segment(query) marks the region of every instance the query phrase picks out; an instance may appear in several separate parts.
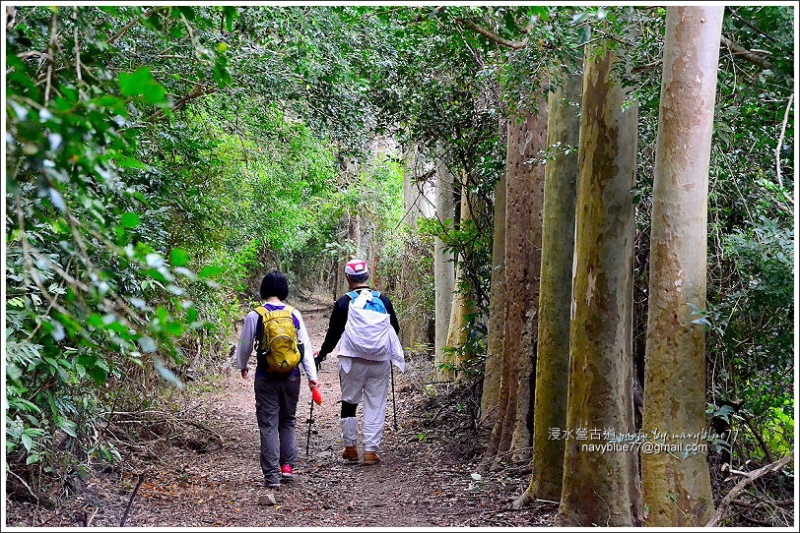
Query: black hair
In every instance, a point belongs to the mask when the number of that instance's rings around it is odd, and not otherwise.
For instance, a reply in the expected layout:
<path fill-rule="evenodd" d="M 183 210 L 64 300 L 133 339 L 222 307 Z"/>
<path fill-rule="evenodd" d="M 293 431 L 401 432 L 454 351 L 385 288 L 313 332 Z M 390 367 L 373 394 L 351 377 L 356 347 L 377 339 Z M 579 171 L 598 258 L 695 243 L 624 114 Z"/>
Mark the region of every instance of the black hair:
<path fill-rule="evenodd" d="M 369 273 L 361 273 L 363 274 L 352 275 L 346 274 L 346 276 L 351 282 L 356 283 L 364 283 L 369 277 Z"/>
<path fill-rule="evenodd" d="M 278 270 L 273 270 L 263 278 L 260 288 L 260 296 L 264 299 L 274 296 L 283 301 L 288 297 L 288 281 L 284 274 Z"/>

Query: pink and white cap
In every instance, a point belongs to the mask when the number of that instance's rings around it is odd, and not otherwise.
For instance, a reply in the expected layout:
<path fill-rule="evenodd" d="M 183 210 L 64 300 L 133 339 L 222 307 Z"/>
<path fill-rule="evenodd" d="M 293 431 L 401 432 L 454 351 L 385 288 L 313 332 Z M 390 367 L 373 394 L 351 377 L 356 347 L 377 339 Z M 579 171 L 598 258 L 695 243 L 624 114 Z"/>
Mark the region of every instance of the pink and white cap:
<path fill-rule="evenodd" d="M 368 266 L 366 261 L 358 259 L 354 259 L 345 264 L 345 274 L 350 275 L 355 275 L 368 274 Z"/>

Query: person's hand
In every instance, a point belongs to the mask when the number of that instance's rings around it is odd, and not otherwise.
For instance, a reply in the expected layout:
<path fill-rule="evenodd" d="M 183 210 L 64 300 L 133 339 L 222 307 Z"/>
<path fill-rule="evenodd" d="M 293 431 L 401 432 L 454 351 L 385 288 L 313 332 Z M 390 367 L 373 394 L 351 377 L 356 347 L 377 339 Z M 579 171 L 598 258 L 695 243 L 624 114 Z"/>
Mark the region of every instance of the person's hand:
<path fill-rule="evenodd" d="M 309 389 L 313 389 L 317 387 L 318 383 L 318 382 L 313 380 L 309 380 L 308 383 Z"/>
<path fill-rule="evenodd" d="M 319 357 L 319 351 L 318 351 L 313 354 L 316 370 L 319 371 L 321 366 L 321 362 L 325 360 L 325 356 Z"/>
<path fill-rule="evenodd" d="M 247 379 L 247 378 L 249 374 L 249 369 L 247 368 L 245 368 L 240 370 L 242 379 Z"/>

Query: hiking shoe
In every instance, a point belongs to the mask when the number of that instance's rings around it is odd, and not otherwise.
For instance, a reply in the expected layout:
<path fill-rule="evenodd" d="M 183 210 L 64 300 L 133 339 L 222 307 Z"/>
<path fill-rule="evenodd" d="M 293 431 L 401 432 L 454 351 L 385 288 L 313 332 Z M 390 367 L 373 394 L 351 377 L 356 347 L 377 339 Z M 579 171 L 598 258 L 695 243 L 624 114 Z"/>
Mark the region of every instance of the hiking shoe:
<path fill-rule="evenodd" d="M 288 464 L 283 464 L 285 465 L 281 465 L 281 476 L 284 478 L 292 478 L 293 476 L 293 468 L 292 466 Z"/>
<path fill-rule="evenodd" d="M 276 490 L 280 489 L 280 482 L 270 482 L 272 481 L 265 480 L 265 487 L 272 490 Z"/>
<path fill-rule="evenodd" d="M 363 465 L 371 465 L 376 464 L 380 462 L 380 458 L 376 452 L 366 451 L 364 455 Z"/>
<path fill-rule="evenodd" d="M 342 458 L 346 460 L 354 462 L 354 461 L 358 461 L 358 449 L 354 446 L 346 446 L 342 453 Z"/>

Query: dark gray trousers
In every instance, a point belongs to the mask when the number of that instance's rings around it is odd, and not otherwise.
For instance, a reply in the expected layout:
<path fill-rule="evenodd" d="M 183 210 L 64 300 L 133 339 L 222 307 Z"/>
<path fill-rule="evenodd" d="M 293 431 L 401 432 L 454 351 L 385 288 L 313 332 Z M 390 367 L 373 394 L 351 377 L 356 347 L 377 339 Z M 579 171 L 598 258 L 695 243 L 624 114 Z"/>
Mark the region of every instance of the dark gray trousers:
<path fill-rule="evenodd" d="M 280 378 L 255 376 L 254 386 L 256 405 L 256 414 L 260 435 L 260 464 L 266 483 L 277 485 L 280 481 L 280 465 L 287 464 L 294 466 L 297 455 L 297 446 L 295 428 L 295 417 L 299 396 L 301 379 L 299 373 L 293 373 L 288 376 Z"/>

